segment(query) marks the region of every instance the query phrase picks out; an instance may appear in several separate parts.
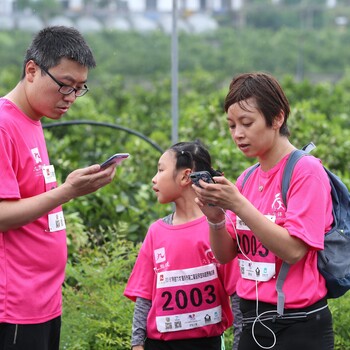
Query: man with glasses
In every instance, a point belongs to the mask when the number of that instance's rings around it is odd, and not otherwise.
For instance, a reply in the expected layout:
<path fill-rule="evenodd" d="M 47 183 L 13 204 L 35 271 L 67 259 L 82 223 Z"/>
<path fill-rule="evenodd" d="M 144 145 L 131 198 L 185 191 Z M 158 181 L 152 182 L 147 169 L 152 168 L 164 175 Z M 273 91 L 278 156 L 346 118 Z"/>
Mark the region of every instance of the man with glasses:
<path fill-rule="evenodd" d="M 82 88 L 75 88 L 71 86 L 65 84 L 59 81 L 47 70 L 42 67 L 40 67 L 42 71 L 44 71 L 59 87 L 58 92 L 59 92 L 63 95 L 69 95 L 74 91 L 76 97 L 80 97 L 85 95 L 88 91 L 89 90 L 86 84 L 84 84 Z"/>
<path fill-rule="evenodd" d="M 59 350 L 62 303 L 62 287 L 67 256 L 65 222 L 61 205 L 74 198 L 91 193 L 108 184 L 113 180 L 115 173 L 115 165 L 102 170 L 98 164 L 73 171 L 62 185 L 57 186 L 54 168 L 50 163 L 40 120 L 45 117 L 56 120 L 66 113 L 77 98 L 86 94 L 88 90 L 86 83 L 89 69 L 95 67 L 95 60 L 89 47 L 79 32 L 72 28 L 58 26 L 45 28 L 38 33 L 27 50 L 21 79 L 11 92 L 0 99 L 0 150 L 1 154 L 0 173 L 0 350 Z"/>

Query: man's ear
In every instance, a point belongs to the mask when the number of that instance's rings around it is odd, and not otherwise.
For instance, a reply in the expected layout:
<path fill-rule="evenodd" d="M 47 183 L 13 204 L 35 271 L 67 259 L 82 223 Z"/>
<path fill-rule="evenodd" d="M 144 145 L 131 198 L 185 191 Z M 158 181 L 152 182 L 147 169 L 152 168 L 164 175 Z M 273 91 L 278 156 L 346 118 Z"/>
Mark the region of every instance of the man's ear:
<path fill-rule="evenodd" d="M 40 70 L 38 66 L 37 66 L 33 60 L 30 60 L 26 63 L 25 68 L 25 79 L 26 79 L 31 82 L 33 82 L 35 74 Z"/>

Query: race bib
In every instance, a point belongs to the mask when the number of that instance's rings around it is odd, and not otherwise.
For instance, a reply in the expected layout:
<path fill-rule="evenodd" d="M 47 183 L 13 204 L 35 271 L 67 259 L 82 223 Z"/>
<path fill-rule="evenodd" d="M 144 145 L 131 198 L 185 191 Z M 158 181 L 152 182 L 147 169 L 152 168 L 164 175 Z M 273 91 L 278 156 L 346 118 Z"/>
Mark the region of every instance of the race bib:
<path fill-rule="evenodd" d="M 240 268 L 240 271 L 242 278 L 252 280 L 264 282 L 268 281 L 275 276 L 275 263 L 258 262 L 254 262 L 247 260 L 242 259 L 238 259 Z"/>
<path fill-rule="evenodd" d="M 237 215 L 236 222 L 236 227 L 238 230 L 247 231 L 240 234 L 239 241 L 239 248 L 243 256 L 242 258 L 238 259 L 242 278 L 252 280 L 266 282 L 275 276 L 275 256 L 270 253 L 257 239 L 246 224 Z M 272 215 L 264 215 L 267 219 L 273 222 L 276 222 L 276 216 Z M 252 260 L 267 260 L 265 261 L 254 261 Z"/>
<path fill-rule="evenodd" d="M 43 175 L 45 180 L 45 184 L 47 184 L 51 183 L 56 182 L 56 179 L 54 167 L 53 165 L 49 165 L 47 166 L 43 166 L 42 169 Z"/>
<path fill-rule="evenodd" d="M 59 211 L 59 212 L 49 214 L 48 216 L 49 232 L 54 232 L 62 230 L 66 228 L 65 221 L 63 213 L 63 211 Z"/>
<path fill-rule="evenodd" d="M 207 265 L 194 268 L 161 272 L 157 274 L 156 307 L 156 320 L 157 330 L 162 333 L 193 329 L 221 322 L 222 318 L 222 309 L 220 303 L 218 291 L 220 287 L 215 263 Z"/>

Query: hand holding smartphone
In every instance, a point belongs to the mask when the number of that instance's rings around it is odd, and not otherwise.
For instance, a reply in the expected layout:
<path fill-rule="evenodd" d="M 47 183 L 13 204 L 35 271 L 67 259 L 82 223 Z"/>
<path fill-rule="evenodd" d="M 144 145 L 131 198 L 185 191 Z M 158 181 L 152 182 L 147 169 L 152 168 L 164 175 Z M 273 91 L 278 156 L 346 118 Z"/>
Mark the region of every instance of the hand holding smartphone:
<path fill-rule="evenodd" d="M 129 157 L 129 153 L 117 153 L 115 154 L 107 159 L 107 160 L 100 164 L 102 170 L 110 166 L 111 165 L 116 163 L 118 165 L 124 160 Z"/>
<path fill-rule="evenodd" d="M 201 187 L 199 184 L 199 181 L 200 179 L 208 183 L 215 183 L 211 175 L 208 171 L 199 171 L 197 172 L 193 172 L 189 175 L 191 180 L 196 186 Z"/>

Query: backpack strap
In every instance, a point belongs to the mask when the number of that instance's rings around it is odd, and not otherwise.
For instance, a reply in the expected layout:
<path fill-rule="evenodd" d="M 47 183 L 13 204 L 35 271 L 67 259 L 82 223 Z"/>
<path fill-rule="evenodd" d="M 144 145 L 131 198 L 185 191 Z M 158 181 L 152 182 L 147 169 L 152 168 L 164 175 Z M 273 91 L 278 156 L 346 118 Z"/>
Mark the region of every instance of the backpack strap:
<path fill-rule="evenodd" d="M 296 150 L 291 153 L 288 159 L 283 173 L 282 180 L 282 184 L 281 189 L 283 202 L 287 207 L 287 202 L 286 198 L 294 168 L 296 164 L 301 157 L 309 154 L 316 146 L 311 142 L 305 146 L 300 150 Z"/>
<path fill-rule="evenodd" d="M 285 295 L 282 288 L 283 288 L 284 281 L 285 282 L 288 271 L 289 271 L 290 265 L 284 261 L 283 260 L 276 282 L 277 302 L 277 313 L 282 316 L 284 313 Z"/>
<path fill-rule="evenodd" d="M 288 159 L 283 172 L 281 189 L 283 202 L 287 208 L 287 202 L 286 198 L 294 168 L 299 159 L 304 156 L 309 154 L 316 146 L 311 142 L 305 146 L 300 150 L 296 150 L 291 153 Z M 285 296 L 282 288 L 288 272 L 290 267 L 290 265 L 283 260 L 280 271 L 277 278 L 276 285 L 276 289 L 278 297 L 277 302 L 277 312 L 279 315 L 283 315 L 284 309 Z"/>
<path fill-rule="evenodd" d="M 257 163 L 253 165 L 247 172 L 242 182 L 241 188 L 242 190 L 246 182 L 250 176 L 255 170 L 256 168 L 260 166 L 260 163 Z"/>
<path fill-rule="evenodd" d="M 308 154 L 308 153 L 302 150 L 294 150 L 290 155 L 285 166 L 282 178 L 281 192 L 284 205 L 287 206 L 287 202 L 286 198 L 293 172 L 296 164 L 300 158 Z"/>
<path fill-rule="evenodd" d="M 281 190 L 283 203 L 287 208 L 287 204 L 286 198 L 294 168 L 298 160 L 302 157 L 307 154 L 305 151 L 299 150 L 294 150 L 290 155 L 285 166 L 282 177 L 282 181 Z M 283 261 L 276 282 L 276 289 L 278 298 L 277 299 L 277 313 L 282 316 L 284 312 L 285 295 L 282 289 L 289 270 L 291 265 Z"/>
<path fill-rule="evenodd" d="M 309 153 L 316 148 L 316 145 L 312 142 L 309 143 L 304 146 L 303 146 L 301 150 L 306 151 L 304 152 Z"/>
<path fill-rule="evenodd" d="M 291 153 L 288 159 L 283 172 L 281 189 L 283 202 L 287 208 L 287 202 L 286 198 L 293 172 L 296 164 L 300 158 L 310 153 L 316 146 L 311 142 L 306 145 L 300 150 L 296 150 Z M 290 265 L 283 260 L 276 282 L 277 300 L 277 312 L 279 315 L 283 315 L 284 311 L 285 295 L 283 291 L 283 286 L 289 270 Z M 244 186 L 249 177 L 255 170 L 261 164 L 257 163 L 251 167 L 246 174 L 243 180 L 241 190 Z"/>

